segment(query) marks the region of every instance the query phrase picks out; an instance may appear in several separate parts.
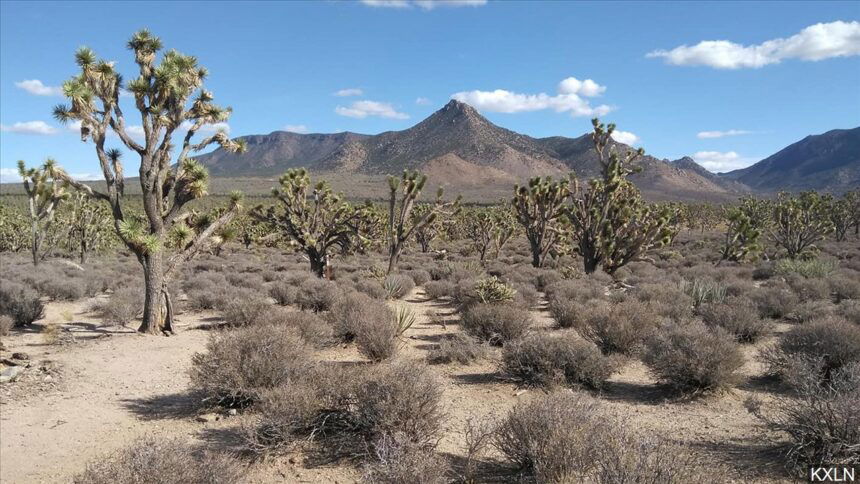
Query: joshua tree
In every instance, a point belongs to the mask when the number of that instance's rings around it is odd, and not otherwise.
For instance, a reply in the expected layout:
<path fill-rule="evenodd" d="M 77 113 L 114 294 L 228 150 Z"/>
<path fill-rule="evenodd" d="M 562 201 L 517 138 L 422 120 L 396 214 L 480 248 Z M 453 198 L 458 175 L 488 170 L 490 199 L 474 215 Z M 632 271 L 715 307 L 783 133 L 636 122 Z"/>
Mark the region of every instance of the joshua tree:
<path fill-rule="evenodd" d="M 514 209 L 517 221 L 524 227 L 533 257 L 532 263 L 534 267 L 542 267 L 547 255 L 556 243 L 560 233 L 559 224 L 564 215 L 564 203 L 570 194 L 569 185 L 569 180 L 565 179 L 555 181 L 550 177 L 541 178 L 536 177 L 529 180 L 528 186 L 515 186 L 515 195 L 511 202 Z"/>
<path fill-rule="evenodd" d="M 23 249 L 30 243 L 30 239 L 28 235 L 29 230 L 28 223 L 25 216 L 20 212 L 4 204 L 0 203 L 0 252 L 18 252 Z"/>
<path fill-rule="evenodd" d="M 276 204 L 263 211 L 260 205 L 251 212 L 252 216 L 281 230 L 308 258 L 311 270 L 319 277 L 327 278 L 330 276 L 329 265 L 333 249 L 337 247 L 346 252 L 355 243 L 359 235 L 357 227 L 367 216 L 363 208 L 356 208 L 344 201 L 341 196 L 334 194 L 328 184 L 324 181 L 317 183 L 309 194 L 311 182 L 307 171 L 303 168 L 289 170 L 279 179 L 280 187 L 273 189 L 273 195 L 280 203 L 280 210 Z"/>
<path fill-rule="evenodd" d="M 485 260 L 487 252 L 494 240 L 495 232 L 497 228 L 496 221 L 490 209 L 486 208 L 476 208 L 465 213 L 465 220 L 464 226 L 466 237 L 470 242 L 479 255 L 481 263 Z"/>
<path fill-rule="evenodd" d="M 825 199 L 815 192 L 804 192 L 796 197 L 781 191 L 773 208 L 773 226 L 771 234 L 777 244 L 785 249 L 789 258 L 805 257 L 811 255 L 816 251 L 815 242 L 822 240 L 833 231 L 833 225 L 828 215 L 827 205 Z"/>
<path fill-rule="evenodd" d="M 434 202 L 422 217 L 413 219 L 412 214 L 416 200 L 420 194 L 427 180 L 427 176 L 415 171 L 405 171 L 400 179 L 393 176 L 388 177 L 390 193 L 389 198 L 388 240 L 389 262 L 387 271 L 389 274 L 394 271 L 405 244 L 417 230 L 421 230 L 428 224 L 433 223 L 440 214 L 453 214 L 459 210 L 460 196 L 454 202 L 443 202 L 443 188 L 439 188 Z"/>
<path fill-rule="evenodd" d="M 855 190 L 844 194 L 844 200 L 846 201 L 854 229 L 854 236 L 860 236 L 860 190 Z"/>
<path fill-rule="evenodd" d="M 70 210 L 68 214 L 69 242 L 69 250 L 78 252 L 81 265 L 86 263 L 89 254 L 103 247 L 108 241 L 110 237 L 111 226 L 110 221 L 112 220 L 110 212 L 106 206 L 96 202 L 84 192 L 76 192 L 70 205 Z"/>
<path fill-rule="evenodd" d="M 495 258 L 498 258 L 503 248 L 516 232 L 516 221 L 509 206 L 505 205 L 500 207 L 494 207 L 491 212 L 495 222 L 495 227 L 493 233 L 493 243 Z"/>
<path fill-rule="evenodd" d="M 54 221 L 59 204 L 69 197 L 67 178 L 61 167 L 50 157 L 40 168 L 26 168 L 23 160 L 18 160 L 18 168 L 28 199 L 31 230 L 31 252 L 34 265 L 38 265 L 45 255 L 42 250 L 44 241 Z"/>
<path fill-rule="evenodd" d="M 63 84 L 63 91 L 71 104 L 55 106 L 54 115 L 61 122 L 79 121 L 81 138 L 94 144 L 106 184 L 106 192 L 69 180 L 77 188 L 110 204 L 117 236 L 136 256 L 144 271 L 145 299 L 141 333 L 172 332 L 172 306 L 167 283 L 175 268 L 195 255 L 214 233 L 231 220 L 238 210 L 241 197 L 233 194 L 230 209 L 204 229 L 194 233 L 178 252 L 165 259 L 165 247 L 169 231 L 189 232 L 184 224 L 186 203 L 207 195 L 208 174 L 203 165 L 187 156 L 214 144 L 233 152 L 245 151 L 244 143 L 230 139 L 222 130 L 194 144 L 191 139 L 207 125 L 226 122 L 232 110 L 214 105 L 211 91 L 202 88 L 208 70 L 199 66 L 196 58 L 170 49 L 156 65 L 156 57 L 162 46 L 161 41 L 144 29 L 134 34 L 127 45 L 132 52 L 140 74 L 125 86 L 141 116 L 142 140 L 136 139 L 127 128 L 120 101 L 123 82 L 113 63 L 98 59 L 91 49 L 82 46 L 74 57 L 82 72 Z M 120 150 L 105 148 L 108 131 L 113 131 L 125 147 L 140 158 L 139 179 L 142 194 L 144 217 L 131 216 L 125 209 L 123 165 Z M 173 137 L 184 131 L 177 156 L 173 157 L 174 150 Z"/>
<path fill-rule="evenodd" d="M 420 247 L 422 252 L 427 253 L 431 248 L 431 243 L 439 235 L 439 222 L 438 218 L 434 218 L 431 222 L 416 228 L 415 232 L 415 238 Z M 411 219 L 413 224 L 419 221 L 429 213 L 433 209 L 432 205 L 426 204 L 420 204 L 415 206 L 411 215 Z"/>
<path fill-rule="evenodd" d="M 671 206 L 651 206 L 643 201 L 637 188 L 627 179 L 628 175 L 638 170 L 630 165 L 645 152 L 641 148 L 635 152 L 628 151 L 625 155 L 619 155 L 612 147 L 607 154 L 615 124 L 605 126 L 595 118 L 592 122 L 594 129 L 592 137 L 601 167 L 601 178 L 590 180 L 588 188 L 583 188 L 575 178 L 571 197 L 572 202 L 565 212 L 572 226 L 572 238 L 575 242 L 575 250 L 583 258 L 584 272 L 591 273 L 601 266 L 606 273 L 611 274 L 631 261 L 643 260 L 646 253 L 653 248 L 668 244 L 678 229 L 671 221 L 676 218 Z"/>
<path fill-rule="evenodd" d="M 762 251 L 762 247 L 759 241 L 762 233 L 761 228 L 754 225 L 750 216 L 742 207 L 733 207 L 725 210 L 725 217 L 727 222 L 727 226 L 721 260 L 716 264 L 718 265 L 725 260 L 737 262 L 743 261 L 749 256 L 753 256 Z"/>
<path fill-rule="evenodd" d="M 840 242 L 845 240 L 848 230 L 854 223 L 851 211 L 850 199 L 847 196 L 841 199 L 835 200 L 832 196 L 828 195 L 825 199 L 828 206 L 829 218 L 833 225 L 835 240 Z"/>

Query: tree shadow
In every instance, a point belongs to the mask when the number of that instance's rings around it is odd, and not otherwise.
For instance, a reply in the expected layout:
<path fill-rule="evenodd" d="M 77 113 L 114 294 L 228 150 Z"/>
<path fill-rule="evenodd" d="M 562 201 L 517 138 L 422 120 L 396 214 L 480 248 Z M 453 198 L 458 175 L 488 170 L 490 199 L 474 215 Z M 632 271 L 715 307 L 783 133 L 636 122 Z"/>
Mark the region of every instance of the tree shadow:
<path fill-rule="evenodd" d="M 630 403 L 635 403 L 649 405 L 657 405 L 682 398 L 677 391 L 667 385 L 660 384 L 646 383 L 619 382 L 609 381 L 600 393 L 601 397 L 611 401 L 616 401 Z"/>
<path fill-rule="evenodd" d="M 180 419 L 190 418 L 196 415 L 201 405 L 202 395 L 192 392 L 178 393 L 133 399 L 126 399 L 122 400 L 122 405 L 128 410 L 143 420 Z"/>
<path fill-rule="evenodd" d="M 764 479 L 778 479 L 791 481 L 797 478 L 786 465 L 785 456 L 788 450 L 787 445 L 768 442 L 688 442 L 689 447 L 699 449 L 712 456 L 724 465 L 736 472 L 741 480 L 745 482 L 752 482 Z"/>
<path fill-rule="evenodd" d="M 755 393 L 765 393 L 777 395 L 791 395 L 793 392 L 791 387 L 783 382 L 778 376 L 772 375 L 757 375 L 748 378 L 737 387 L 740 389 Z"/>
<path fill-rule="evenodd" d="M 451 377 L 457 383 L 469 385 L 480 385 L 498 383 L 504 383 L 508 382 L 501 373 L 494 371 L 495 372 L 483 373 L 478 373 L 456 374 Z"/>
<path fill-rule="evenodd" d="M 442 452 L 438 454 L 443 458 L 447 460 L 454 478 L 454 482 L 466 482 L 494 484 L 517 482 L 533 482 L 533 480 L 519 470 L 503 463 L 489 459 L 475 459 L 470 462 L 465 456 L 458 455 L 446 452 Z"/>

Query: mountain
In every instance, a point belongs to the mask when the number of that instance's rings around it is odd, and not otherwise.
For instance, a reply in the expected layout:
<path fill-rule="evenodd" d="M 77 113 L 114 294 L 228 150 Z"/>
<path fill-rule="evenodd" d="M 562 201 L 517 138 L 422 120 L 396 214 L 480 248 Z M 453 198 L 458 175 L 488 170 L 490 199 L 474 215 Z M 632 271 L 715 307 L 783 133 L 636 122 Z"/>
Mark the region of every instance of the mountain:
<path fill-rule="evenodd" d="M 758 191 L 772 191 L 786 190 L 790 191 L 811 190 L 841 192 L 860 187 L 860 127 L 850 129 L 835 129 L 819 135 L 810 135 L 749 167 L 722 174 L 723 178 L 739 182 Z"/>
<path fill-rule="evenodd" d="M 277 131 L 267 135 L 245 136 L 249 151 L 244 154 L 232 154 L 220 149 L 197 157 L 216 176 L 261 176 L 281 173 L 288 168 L 302 166 L 316 172 L 362 173 L 371 175 L 397 174 L 406 169 L 421 169 L 437 184 L 461 186 L 510 185 L 536 175 L 562 175 L 572 170 L 580 176 L 593 177 L 599 172 L 598 159 L 589 134 L 574 138 L 561 137 L 533 138 L 495 125 L 467 104 L 453 100 L 442 108 L 411 128 L 372 135 L 350 133 L 324 134 L 298 134 Z M 736 183 L 712 175 L 697 166 L 693 167 L 645 156 L 637 162 L 644 170 L 630 177 L 647 196 L 657 199 L 729 199 L 735 197 Z M 616 142 L 616 149 L 623 151 L 633 148 Z"/>

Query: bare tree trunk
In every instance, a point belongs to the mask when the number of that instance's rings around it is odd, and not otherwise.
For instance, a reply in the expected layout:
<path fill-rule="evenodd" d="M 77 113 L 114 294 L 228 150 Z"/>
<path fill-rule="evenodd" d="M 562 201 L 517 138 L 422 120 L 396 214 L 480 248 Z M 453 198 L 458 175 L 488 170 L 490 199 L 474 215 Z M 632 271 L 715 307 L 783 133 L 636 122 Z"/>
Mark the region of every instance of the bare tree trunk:
<path fill-rule="evenodd" d="M 142 333 L 153 334 L 158 334 L 163 331 L 170 331 L 172 327 L 171 314 L 165 310 L 165 297 L 166 293 L 163 269 L 163 260 L 161 251 L 139 256 L 144 271 L 145 287 L 145 297 L 142 323 L 138 331 Z"/>
<path fill-rule="evenodd" d="M 388 268 L 387 273 L 390 274 L 393 272 L 396 267 L 398 262 L 401 249 L 399 246 L 393 246 L 390 252 Z"/>

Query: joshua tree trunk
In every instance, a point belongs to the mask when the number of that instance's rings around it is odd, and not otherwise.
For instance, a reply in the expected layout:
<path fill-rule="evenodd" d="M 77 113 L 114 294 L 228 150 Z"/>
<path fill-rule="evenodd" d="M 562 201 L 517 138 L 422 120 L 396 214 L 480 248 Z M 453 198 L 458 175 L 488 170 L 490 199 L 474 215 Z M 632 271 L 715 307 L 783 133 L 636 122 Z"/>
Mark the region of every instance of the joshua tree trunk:
<path fill-rule="evenodd" d="M 157 251 L 150 254 L 140 256 L 139 259 L 144 270 L 145 294 L 143 316 L 143 321 L 138 331 L 142 333 L 155 334 L 172 331 L 172 311 L 166 311 L 167 302 L 169 297 L 166 290 L 166 283 L 164 273 L 163 260 L 161 251 Z"/>

